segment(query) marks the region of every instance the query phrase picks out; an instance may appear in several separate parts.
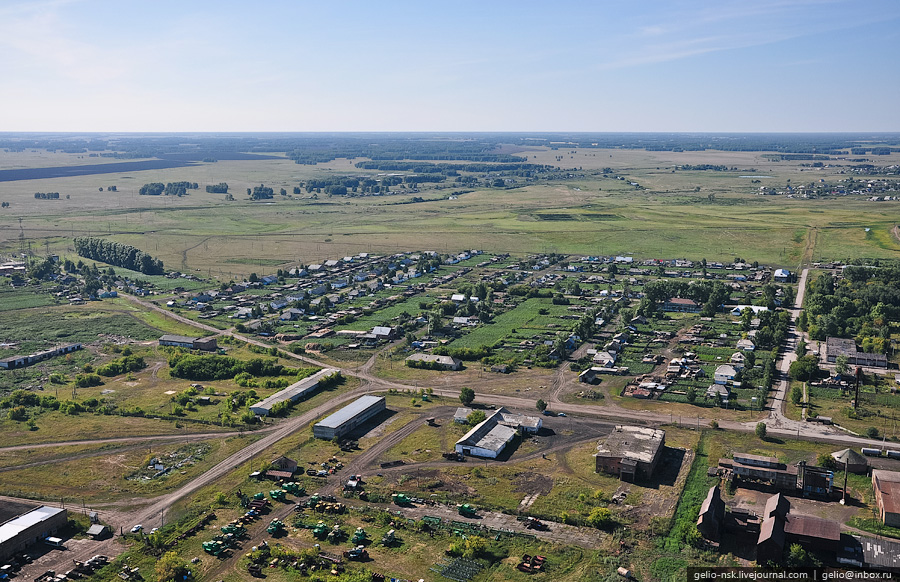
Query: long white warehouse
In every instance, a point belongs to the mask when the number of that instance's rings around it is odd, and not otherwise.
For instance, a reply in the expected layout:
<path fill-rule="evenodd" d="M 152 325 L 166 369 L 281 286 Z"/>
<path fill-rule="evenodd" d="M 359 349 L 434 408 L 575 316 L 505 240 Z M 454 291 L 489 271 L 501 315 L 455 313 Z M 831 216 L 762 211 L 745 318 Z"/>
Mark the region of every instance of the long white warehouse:
<path fill-rule="evenodd" d="M 318 386 L 321 379 L 325 377 L 338 372 L 338 370 L 326 368 L 317 372 L 310 376 L 301 380 L 249 407 L 250 411 L 259 416 L 267 416 L 274 405 L 285 400 L 296 401 L 306 395 L 315 390 Z"/>

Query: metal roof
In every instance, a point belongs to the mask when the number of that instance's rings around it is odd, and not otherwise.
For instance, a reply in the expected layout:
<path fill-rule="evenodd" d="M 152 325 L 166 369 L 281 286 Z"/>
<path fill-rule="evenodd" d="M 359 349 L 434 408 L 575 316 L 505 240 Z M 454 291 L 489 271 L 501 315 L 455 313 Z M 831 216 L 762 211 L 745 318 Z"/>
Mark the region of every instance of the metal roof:
<path fill-rule="evenodd" d="M 336 428 L 377 404 L 386 402 L 385 398 L 371 395 L 364 395 L 355 401 L 327 417 L 316 425 L 321 427 Z"/>
<path fill-rule="evenodd" d="M 23 531 L 35 525 L 52 518 L 61 513 L 65 513 L 66 509 L 46 506 L 40 506 L 24 514 L 10 520 L 0 525 L 0 544 L 4 543 L 12 539 Z"/>
<path fill-rule="evenodd" d="M 251 409 L 261 409 L 270 410 L 273 405 L 284 400 L 297 398 L 303 395 L 307 391 L 316 386 L 322 378 L 338 371 L 339 370 L 327 368 L 317 372 L 312 375 L 297 382 L 289 386 L 284 389 L 269 396 L 263 400 L 250 406 Z"/>
<path fill-rule="evenodd" d="M 188 343 L 192 343 L 199 338 L 176 335 L 167 334 L 160 337 L 158 341 L 169 342 Z"/>

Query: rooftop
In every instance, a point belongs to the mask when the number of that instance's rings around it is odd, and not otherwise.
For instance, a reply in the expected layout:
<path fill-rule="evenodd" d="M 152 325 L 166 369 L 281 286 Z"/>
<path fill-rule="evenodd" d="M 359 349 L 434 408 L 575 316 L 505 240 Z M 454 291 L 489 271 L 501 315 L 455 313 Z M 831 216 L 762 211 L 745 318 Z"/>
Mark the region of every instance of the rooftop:
<path fill-rule="evenodd" d="M 380 402 L 384 403 L 386 398 L 370 395 L 364 395 L 326 418 L 316 425 L 331 428 L 337 428 L 354 417 Z"/>
<path fill-rule="evenodd" d="M 261 401 L 251 406 L 254 408 L 270 408 L 277 403 L 288 399 L 292 399 L 297 396 L 302 394 L 317 384 L 321 378 L 336 372 L 338 370 L 326 368 L 317 372 L 312 375 L 297 382 L 280 391 L 273 394 Z"/>
<path fill-rule="evenodd" d="M 176 335 L 167 334 L 160 337 L 159 341 L 173 342 L 184 343 L 192 343 L 199 338 Z"/>
<path fill-rule="evenodd" d="M 4 543 L 13 538 L 23 531 L 45 520 L 53 517 L 61 513 L 65 513 L 66 509 L 46 506 L 40 506 L 24 514 L 9 520 L 4 523 L 0 524 L 0 544 Z"/>
<path fill-rule="evenodd" d="M 613 432 L 597 447 L 597 456 L 619 456 L 623 458 L 648 463 L 652 462 L 654 457 L 664 441 L 665 431 L 646 427 L 628 426 L 617 426 Z"/>

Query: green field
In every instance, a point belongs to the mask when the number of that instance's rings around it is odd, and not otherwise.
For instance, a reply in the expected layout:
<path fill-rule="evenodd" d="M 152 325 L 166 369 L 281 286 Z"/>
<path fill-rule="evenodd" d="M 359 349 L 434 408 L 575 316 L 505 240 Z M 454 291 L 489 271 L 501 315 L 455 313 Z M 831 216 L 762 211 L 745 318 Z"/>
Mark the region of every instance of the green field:
<path fill-rule="evenodd" d="M 711 260 L 750 256 L 763 263 L 795 267 L 802 261 L 863 257 L 896 258 L 900 245 L 890 231 L 897 222 L 894 202 L 871 203 L 862 196 L 816 199 L 755 195 L 756 186 L 740 172 L 671 172 L 667 166 L 689 163 L 723 163 L 773 176 L 766 184 L 783 187 L 788 179 L 800 184 L 815 179 L 840 180 L 840 165 L 820 169 L 813 175 L 798 162 L 770 161 L 755 153 L 610 151 L 584 150 L 572 155 L 585 176 L 565 183 L 536 184 L 504 189 L 481 189 L 450 200 L 437 189 L 422 186 L 425 202 L 409 204 L 409 196 L 311 198 L 305 193 L 261 204 L 242 200 L 224 202 L 222 195 L 203 192 L 204 185 L 226 180 L 236 192 L 261 182 L 290 190 L 296 180 L 333 173 L 339 162 L 301 167 L 289 160 L 231 161 L 166 170 L 137 172 L 130 176 L 110 175 L 6 183 L 5 194 L 15 212 L 0 212 L 0 244 L 13 249 L 23 232 L 26 240 L 57 253 L 71 254 L 71 236 L 83 235 L 101 236 L 133 245 L 163 259 L 168 268 L 211 275 L 226 280 L 259 271 L 364 252 L 383 253 L 419 249 L 443 252 L 475 247 L 495 252 L 627 253 L 644 257 L 705 257 Z M 154 181 L 194 180 L 201 188 L 182 198 L 136 196 L 135 191 L 143 183 Z M 32 193 L 50 190 L 70 192 L 69 200 L 34 201 Z M 535 148 L 535 163 L 553 163 L 554 151 Z M 604 177 L 598 170 L 606 165 L 627 179 L 623 181 Z M 98 192 L 96 184 L 119 183 L 119 192 Z M 892 154 L 878 163 L 896 163 L 900 154 Z M 0 159 L 11 165 L 14 154 L 6 152 Z M 630 180 L 641 184 L 641 190 L 629 185 Z"/>

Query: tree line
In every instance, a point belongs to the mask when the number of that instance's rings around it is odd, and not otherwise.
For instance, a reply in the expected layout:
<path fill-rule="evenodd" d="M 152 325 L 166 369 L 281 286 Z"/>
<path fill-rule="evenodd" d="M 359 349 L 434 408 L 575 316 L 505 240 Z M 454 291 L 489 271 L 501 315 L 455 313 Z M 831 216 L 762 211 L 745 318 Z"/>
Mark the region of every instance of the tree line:
<path fill-rule="evenodd" d="M 865 352 L 886 353 L 890 347 L 891 323 L 900 320 L 900 266 L 889 265 L 880 267 L 860 266 L 849 266 L 844 269 L 842 278 L 838 278 L 827 272 L 808 283 L 804 308 L 797 325 L 808 331 L 811 339 L 821 341 L 831 337 L 853 337 Z"/>
<path fill-rule="evenodd" d="M 286 369 L 283 365 L 278 364 L 276 359 L 253 358 L 247 361 L 242 361 L 232 357 L 213 355 L 195 355 L 178 352 L 169 357 L 170 374 L 175 377 L 193 380 L 222 380 L 231 379 L 243 372 L 256 376 L 279 376 L 285 373 Z"/>
<path fill-rule="evenodd" d="M 75 251 L 80 256 L 112 265 L 140 272 L 149 275 L 158 275 L 164 273 L 163 262 L 132 246 L 121 243 L 93 237 L 76 237 L 74 241 Z"/>
<path fill-rule="evenodd" d="M 206 193 L 216 193 L 227 194 L 229 187 L 227 183 L 223 182 L 215 185 L 206 185 Z"/>
<path fill-rule="evenodd" d="M 164 184 L 160 182 L 156 182 L 145 184 L 139 190 L 139 195 L 147 195 L 156 196 L 160 195 L 173 196 L 183 196 L 189 194 L 188 190 L 199 188 L 199 184 L 185 181 L 179 182 L 171 182 Z"/>
<path fill-rule="evenodd" d="M 61 195 L 57 192 L 46 192 L 48 193 L 41 192 L 37 192 L 33 195 L 35 199 L 59 199 Z"/>

